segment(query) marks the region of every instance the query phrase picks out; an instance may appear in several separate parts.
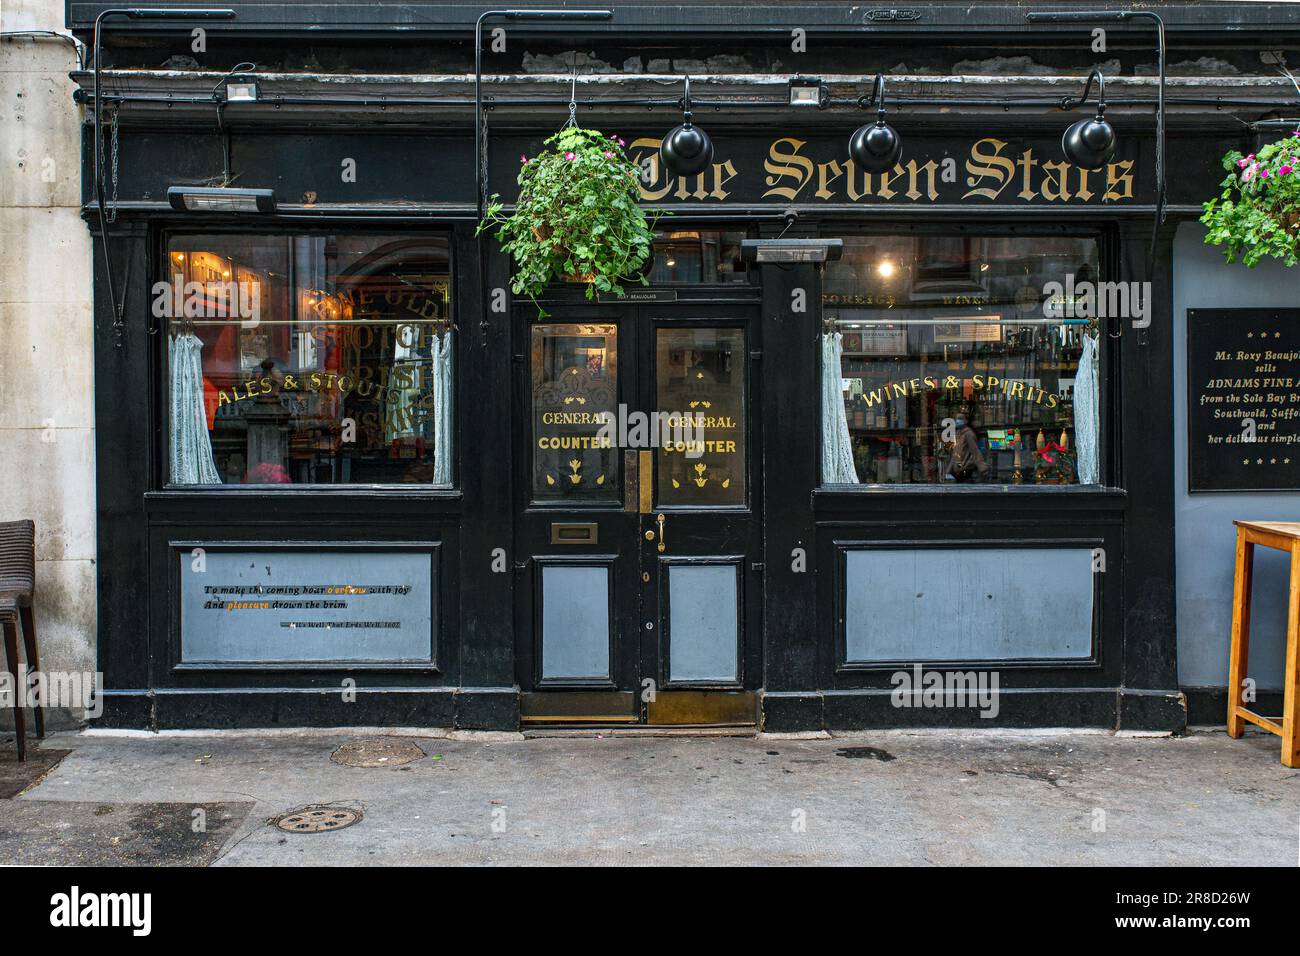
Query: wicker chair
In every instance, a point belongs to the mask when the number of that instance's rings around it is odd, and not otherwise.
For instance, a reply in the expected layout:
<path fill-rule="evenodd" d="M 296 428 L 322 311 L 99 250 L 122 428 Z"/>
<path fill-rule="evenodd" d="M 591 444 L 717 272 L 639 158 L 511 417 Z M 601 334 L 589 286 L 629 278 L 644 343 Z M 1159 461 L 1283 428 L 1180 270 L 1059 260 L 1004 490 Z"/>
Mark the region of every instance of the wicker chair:
<path fill-rule="evenodd" d="M 8 670 L 13 676 L 13 687 L 16 694 L 23 695 L 14 700 L 15 727 L 19 761 L 26 760 L 25 716 L 23 707 L 28 669 L 40 670 L 32 606 L 34 594 L 35 572 L 34 521 L 28 520 L 0 523 L 0 623 L 3 627 L 3 638 Z M 27 669 L 20 668 L 16 633 L 20 627 L 23 633 Z M 35 709 L 35 726 L 39 737 L 44 738 L 44 714 L 38 705 Z"/>

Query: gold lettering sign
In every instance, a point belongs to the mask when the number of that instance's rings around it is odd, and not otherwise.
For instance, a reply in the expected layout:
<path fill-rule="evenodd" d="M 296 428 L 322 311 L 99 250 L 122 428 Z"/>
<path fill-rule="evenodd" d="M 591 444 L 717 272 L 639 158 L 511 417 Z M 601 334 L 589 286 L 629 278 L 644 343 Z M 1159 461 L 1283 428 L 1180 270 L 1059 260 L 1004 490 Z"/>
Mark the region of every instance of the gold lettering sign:
<path fill-rule="evenodd" d="M 1027 147 L 1014 147 L 1004 140 L 989 136 L 972 142 L 963 150 L 932 157 L 911 157 L 883 173 L 871 174 L 857 169 L 851 159 L 810 156 L 809 141 L 785 135 L 770 142 L 759 168 L 747 169 L 730 159 L 720 159 L 699 175 L 670 178 L 659 159 L 659 139 L 643 137 L 630 142 L 629 157 L 645 171 L 639 188 L 643 202 L 681 201 L 722 202 L 730 198 L 734 179 L 761 176 L 762 200 L 777 202 L 862 202 L 876 200 L 928 203 L 962 200 L 1062 204 L 1072 202 L 1118 202 L 1135 200 L 1135 163 L 1131 160 L 1114 161 L 1095 173 Z"/>

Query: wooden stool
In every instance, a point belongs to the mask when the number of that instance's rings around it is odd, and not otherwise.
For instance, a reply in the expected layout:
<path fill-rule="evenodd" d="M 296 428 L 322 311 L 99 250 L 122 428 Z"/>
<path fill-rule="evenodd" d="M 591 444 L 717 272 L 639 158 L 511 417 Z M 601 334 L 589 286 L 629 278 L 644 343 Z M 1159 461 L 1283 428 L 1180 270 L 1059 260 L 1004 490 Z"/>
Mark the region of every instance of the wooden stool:
<path fill-rule="evenodd" d="M 1227 731 L 1230 737 L 1241 738 L 1247 721 L 1282 737 L 1281 763 L 1289 767 L 1300 767 L 1300 716 L 1296 713 L 1300 700 L 1300 522 L 1239 521 L 1233 521 L 1237 528 L 1235 572 L 1228 688 Z M 1254 549 L 1257 544 L 1287 552 L 1290 556 L 1287 638 L 1285 666 L 1283 714 L 1281 718 L 1266 718 L 1242 705 L 1243 682 L 1247 677 Z"/>

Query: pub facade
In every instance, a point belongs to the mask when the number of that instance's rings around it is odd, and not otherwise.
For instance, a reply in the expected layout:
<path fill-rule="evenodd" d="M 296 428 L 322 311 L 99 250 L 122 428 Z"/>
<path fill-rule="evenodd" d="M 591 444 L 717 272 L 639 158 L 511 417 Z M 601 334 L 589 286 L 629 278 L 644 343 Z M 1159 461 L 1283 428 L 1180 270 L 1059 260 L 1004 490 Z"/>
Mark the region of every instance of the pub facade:
<path fill-rule="evenodd" d="M 1175 527 L 1178 473 L 1175 246 L 1225 176 L 1219 157 L 1251 146 L 1300 101 L 1260 52 L 1286 50 L 1300 63 L 1300 24 L 1288 4 L 1160 4 L 1164 19 L 1027 21 L 1022 4 L 604 6 L 609 16 L 482 10 L 436 3 L 366 9 L 325 3 L 289 8 L 237 3 L 216 11 L 105 17 L 98 68 L 77 74 L 87 113 L 82 194 L 94 244 L 99 658 L 107 722 L 123 727 L 434 726 L 459 728 L 749 726 L 778 731 L 904 726 L 1085 726 L 1172 730 L 1187 724 L 1188 698 L 1180 682 Z M 491 195 L 513 202 L 519 169 L 568 118 L 622 139 L 655 231 L 652 261 L 622 297 L 560 282 L 535 299 L 512 293 L 512 261 L 478 225 Z M 1062 133 L 1100 110 L 1090 72 L 1100 70 L 1114 153 L 1089 169 L 1064 154 Z M 688 106 L 715 149 L 702 173 L 674 176 L 660 146 Z M 873 173 L 850 157 L 849 139 L 880 110 L 903 146 L 895 166 Z M 73 1 L 68 25 L 90 45 L 104 4 Z M 1272 490 L 1295 489 L 1281 469 Z"/>

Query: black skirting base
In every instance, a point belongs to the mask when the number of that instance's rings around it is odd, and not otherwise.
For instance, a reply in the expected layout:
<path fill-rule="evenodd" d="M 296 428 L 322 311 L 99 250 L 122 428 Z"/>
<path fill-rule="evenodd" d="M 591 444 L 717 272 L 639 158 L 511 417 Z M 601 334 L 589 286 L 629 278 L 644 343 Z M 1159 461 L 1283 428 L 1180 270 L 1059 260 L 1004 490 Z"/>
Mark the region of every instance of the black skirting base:
<path fill-rule="evenodd" d="M 520 727 L 519 691 L 512 687 L 414 688 L 358 689 L 354 701 L 345 703 L 339 691 L 314 689 L 109 691 L 104 694 L 104 713 L 91 726 L 119 729 L 253 729 L 307 727 L 423 727 L 516 732 Z M 762 729 L 767 732 L 836 731 L 896 728 L 1098 728 L 1182 733 L 1189 723 L 1222 723 L 1226 696 L 1222 689 L 1201 689 L 1185 698 L 1180 691 L 1119 688 L 1001 689 L 995 717 L 983 717 L 977 707 L 897 707 L 889 689 L 812 692 L 767 692 L 762 695 Z M 1261 695 L 1267 710 L 1270 695 Z"/>
<path fill-rule="evenodd" d="M 1188 724 L 1192 726 L 1226 726 L 1228 693 L 1225 685 L 1217 687 L 1188 687 L 1183 689 L 1187 699 Z M 1281 715 L 1283 711 L 1283 691 L 1259 691 L 1255 702 L 1248 706 L 1255 712 L 1266 715 Z"/>
<path fill-rule="evenodd" d="M 1094 688 L 1072 689 L 1049 688 L 1041 689 L 1002 689 L 998 695 L 996 716 L 984 717 L 977 707 L 896 707 L 891 689 L 829 691 L 821 693 L 795 692 L 768 692 L 762 696 L 763 729 L 768 732 L 793 732 L 813 730 L 843 731 L 865 729 L 910 728 L 999 728 L 1086 727 L 1183 733 L 1187 724 L 1186 704 L 1178 690 L 1145 690 L 1122 688 Z"/>
<path fill-rule="evenodd" d="M 513 731 L 519 728 L 518 690 L 512 687 L 481 688 L 416 688 L 356 689 L 354 699 L 346 702 L 338 689 L 272 689 L 109 691 L 104 694 L 104 714 L 90 726 L 118 729 L 160 730 L 179 729 L 252 729 L 308 727 L 418 727 Z"/>

